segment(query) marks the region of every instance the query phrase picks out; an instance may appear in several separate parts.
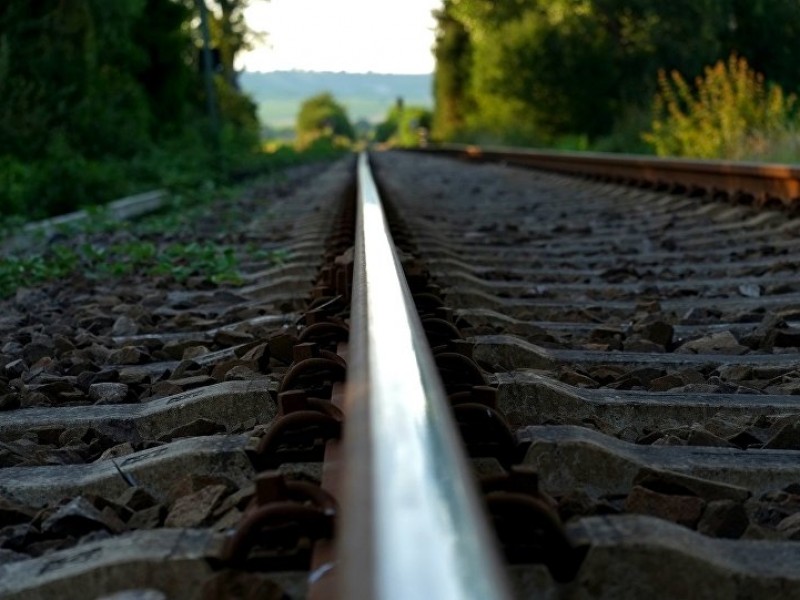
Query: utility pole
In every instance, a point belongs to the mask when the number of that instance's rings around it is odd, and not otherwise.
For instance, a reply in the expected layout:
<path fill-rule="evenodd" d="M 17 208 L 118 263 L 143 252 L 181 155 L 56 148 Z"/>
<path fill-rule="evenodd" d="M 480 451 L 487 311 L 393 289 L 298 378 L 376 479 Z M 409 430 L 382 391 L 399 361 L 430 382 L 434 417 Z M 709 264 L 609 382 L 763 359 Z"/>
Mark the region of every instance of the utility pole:
<path fill-rule="evenodd" d="M 203 39 L 202 58 L 207 100 L 207 106 L 210 129 L 214 147 L 219 159 L 221 159 L 220 136 L 220 127 L 216 96 L 214 84 L 214 77 L 212 59 L 210 31 L 208 21 L 208 11 L 205 0 L 195 0 L 199 11 L 202 37 Z"/>

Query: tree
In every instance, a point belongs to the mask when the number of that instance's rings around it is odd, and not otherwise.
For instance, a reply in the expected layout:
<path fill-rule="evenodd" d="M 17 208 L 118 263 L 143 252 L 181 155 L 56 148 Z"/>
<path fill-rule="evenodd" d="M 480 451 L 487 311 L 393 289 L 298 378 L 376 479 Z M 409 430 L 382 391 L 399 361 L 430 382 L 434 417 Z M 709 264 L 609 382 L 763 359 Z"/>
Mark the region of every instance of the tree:
<path fill-rule="evenodd" d="M 321 137 L 328 137 L 332 138 L 338 136 L 353 140 L 355 136 L 353 128 L 345 110 L 333 97 L 330 93 L 322 93 L 304 100 L 301 105 L 296 122 L 296 130 L 298 145 L 306 146 L 314 140 Z"/>
<path fill-rule="evenodd" d="M 0 3 L 0 214 L 23 210 L 32 214 L 68 210 L 80 204 L 110 199 L 129 190 L 130 180 L 149 179 L 148 185 L 162 185 L 162 180 L 189 163 L 206 174 L 213 157 L 210 145 L 196 133 L 203 121 L 204 92 L 199 75 L 199 38 L 196 0 L 5 0 Z M 254 104 L 236 88 L 233 66 L 236 53 L 246 47 L 253 35 L 243 22 L 242 11 L 250 0 L 213 0 L 221 34 L 218 46 L 225 47 L 223 71 L 216 76 L 226 155 L 241 146 L 251 150 L 259 136 Z M 191 159 L 174 166 L 189 154 Z"/>
<path fill-rule="evenodd" d="M 800 63 L 796 59 L 800 29 L 800 2 L 796 0 L 548 0 L 446 0 L 437 15 L 434 133 L 440 138 L 451 139 L 464 135 L 522 143 L 556 143 L 563 135 L 584 134 L 594 141 L 614 130 L 631 113 L 644 110 L 656 89 L 658 70 L 677 70 L 692 77 L 735 50 L 768 78 L 791 91 L 800 87 Z"/>
<path fill-rule="evenodd" d="M 432 125 L 432 135 L 438 139 L 456 139 L 466 128 L 466 118 L 473 106 L 470 94 L 471 57 L 470 37 L 465 25 L 453 16 L 452 0 L 445 0 L 443 9 L 434 13 L 437 21 L 436 42 L 434 48 L 436 67 L 434 75 L 434 88 L 435 106 Z"/>

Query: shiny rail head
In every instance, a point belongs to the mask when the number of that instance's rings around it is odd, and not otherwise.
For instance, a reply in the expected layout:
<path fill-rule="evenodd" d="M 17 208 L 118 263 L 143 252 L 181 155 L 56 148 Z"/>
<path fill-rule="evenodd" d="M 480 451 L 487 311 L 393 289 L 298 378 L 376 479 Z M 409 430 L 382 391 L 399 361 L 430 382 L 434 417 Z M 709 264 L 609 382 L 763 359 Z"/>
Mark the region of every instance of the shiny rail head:
<path fill-rule="evenodd" d="M 495 540 L 481 506 L 468 462 L 397 257 L 366 155 L 360 155 L 358 171 L 358 217 L 351 322 L 350 354 L 346 399 L 345 456 L 347 461 L 340 538 L 340 598 L 420 599 L 510 598 Z"/>

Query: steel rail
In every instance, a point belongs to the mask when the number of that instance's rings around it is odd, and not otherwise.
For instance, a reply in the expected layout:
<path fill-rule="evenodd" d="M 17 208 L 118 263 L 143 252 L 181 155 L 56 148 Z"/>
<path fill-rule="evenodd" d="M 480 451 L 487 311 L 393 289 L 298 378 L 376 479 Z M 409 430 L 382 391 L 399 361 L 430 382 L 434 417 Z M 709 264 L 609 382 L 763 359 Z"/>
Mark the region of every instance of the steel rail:
<path fill-rule="evenodd" d="M 467 146 L 446 144 L 418 150 L 481 160 L 498 161 L 563 173 L 596 176 L 620 181 L 688 191 L 703 190 L 712 194 L 720 192 L 733 196 L 751 197 L 759 204 L 772 202 L 794 207 L 800 203 L 800 166 L 796 165 L 690 159 L 664 158 L 611 153 L 546 151 L 516 148 Z"/>
<path fill-rule="evenodd" d="M 344 465 L 341 524 L 337 539 L 339 597 L 390 600 L 511 598 L 496 545 L 480 502 L 474 480 L 407 285 L 388 230 L 377 188 L 370 171 L 367 155 L 360 154 L 358 166 L 358 209 L 348 371 L 345 398 Z"/>

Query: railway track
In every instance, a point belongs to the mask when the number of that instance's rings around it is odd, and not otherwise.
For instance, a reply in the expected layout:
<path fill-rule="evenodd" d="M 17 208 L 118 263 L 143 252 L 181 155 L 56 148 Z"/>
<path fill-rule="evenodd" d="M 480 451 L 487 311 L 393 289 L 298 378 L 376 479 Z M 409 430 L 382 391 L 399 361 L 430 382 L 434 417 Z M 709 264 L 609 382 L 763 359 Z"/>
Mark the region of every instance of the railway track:
<path fill-rule="evenodd" d="M 97 598 L 125 592 L 128 598 L 306 597 L 455 598 L 787 598 L 800 597 L 800 284 L 796 279 L 799 220 L 788 212 L 509 166 L 525 157 L 483 152 L 506 163 L 465 164 L 451 158 L 407 153 L 375 153 L 376 188 L 366 161 L 344 161 L 276 201 L 237 233 L 239 241 L 281 250 L 287 257 L 282 265 L 246 264 L 244 287 L 164 291 L 143 280 L 122 291 L 102 281 L 78 295 L 26 289 L 6 306 L 3 328 L 0 435 L 0 598 Z M 793 187 L 771 185 L 758 191 L 740 186 L 735 193 L 765 205 L 789 203 Z M 698 193 L 701 183 L 731 193 L 723 184 L 656 177 L 651 183 Z"/>

